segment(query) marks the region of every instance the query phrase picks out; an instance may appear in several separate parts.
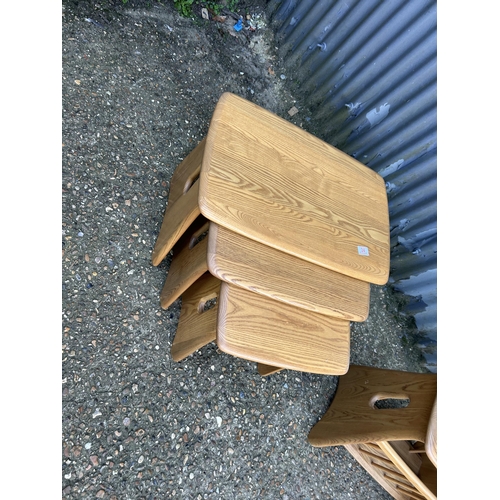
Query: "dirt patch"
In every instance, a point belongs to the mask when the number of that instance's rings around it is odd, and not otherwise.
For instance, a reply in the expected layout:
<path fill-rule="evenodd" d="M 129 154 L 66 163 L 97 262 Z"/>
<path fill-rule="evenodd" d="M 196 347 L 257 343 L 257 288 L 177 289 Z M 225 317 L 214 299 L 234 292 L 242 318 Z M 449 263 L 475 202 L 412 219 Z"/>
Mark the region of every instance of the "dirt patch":
<path fill-rule="evenodd" d="M 295 101 L 284 85 L 284 71 L 276 57 L 272 32 L 267 27 L 264 2 L 238 2 L 238 15 L 223 8 L 218 17 L 209 12 L 209 20 L 203 19 L 200 4 L 193 5 L 193 18 L 184 18 L 169 4 L 163 5 L 150 2 L 135 2 L 135 8 L 105 2 L 101 5 L 83 2 L 66 2 L 67 14 L 76 13 L 95 30 L 100 30 L 108 36 L 118 35 L 121 39 L 115 42 L 116 52 L 106 53 L 106 67 L 114 66 L 118 72 L 114 85 L 119 84 L 119 80 L 128 76 L 132 84 L 139 85 L 151 75 L 139 73 L 141 64 L 150 67 L 159 79 L 155 82 L 149 82 L 158 89 L 168 88 L 170 80 L 180 85 L 181 99 L 189 99 L 196 110 L 206 109 L 209 114 L 223 91 L 232 91 L 282 116 L 292 107 Z M 138 76 L 119 74 L 132 62 L 137 63 Z M 146 36 L 146 44 L 134 48 L 134 39 L 140 32 L 150 32 Z M 239 32 L 235 31 L 234 26 L 240 16 L 245 18 L 245 27 Z M 249 23 L 255 25 L 255 30 L 250 32 Z M 121 28 L 116 33 L 117 23 Z"/>

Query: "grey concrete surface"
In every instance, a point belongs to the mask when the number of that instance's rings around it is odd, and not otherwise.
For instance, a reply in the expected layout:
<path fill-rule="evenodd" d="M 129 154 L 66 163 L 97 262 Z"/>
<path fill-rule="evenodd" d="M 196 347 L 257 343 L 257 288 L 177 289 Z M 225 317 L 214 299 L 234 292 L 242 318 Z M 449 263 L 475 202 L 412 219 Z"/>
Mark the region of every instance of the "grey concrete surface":
<path fill-rule="evenodd" d="M 158 267 L 151 266 L 151 254 L 165 210 L 172 171 L 206 133 L 215 104 L 222 93 L 230 90 L 305 128 L 307 109 L 290 93 L 286 74 L 275 55 L 272 32 L 267 28 L 263 2 L 240 2 L 239 13 L 248 13 L 258 22 L 256 32 L 233 33 L 230 15 L 225 22 L 205 21 L 197 11 L 194 20 L 180 17 L 171 2 L 64 2 L 62 6 L 62 377 L 62 496 L 65 500 L 102 498 L 115 500 L 177 498 L 200 499 L 386 499 L 391 498 L 343 448 L 314 449 L 307 443 L 307 434 L 328 407 L 334 395 L 337 377 L 285 371 L 266 378 L 259 377 L 254 363 L 222 354 L 213 343 L 177 364 L 168 355 L 178 321 L 180 300 L 167 310 L 160 308 L 159 296 L 169 265 L 169 257 Z M 388 287 L 372 286 L 370 318 L 363 324 L 352 324 L 351 363 L 426 372 L 416 341 L 414 323 L 401 313 L 401 299 Z M 292 117 L 287 112 L 295 105 L 299 111 Z"/>

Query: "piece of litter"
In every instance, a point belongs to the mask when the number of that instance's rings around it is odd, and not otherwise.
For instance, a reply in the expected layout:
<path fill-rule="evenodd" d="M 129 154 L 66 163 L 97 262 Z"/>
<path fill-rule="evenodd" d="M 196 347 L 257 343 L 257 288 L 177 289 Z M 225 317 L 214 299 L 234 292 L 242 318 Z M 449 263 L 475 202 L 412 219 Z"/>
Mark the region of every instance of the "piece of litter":
<path fill-rule="evenodd" d="M 247 20 L 247 23 L 251 32 L 256 31 L 257 27 L 257 25 L 252 21 L 254 20 Z"/>
<path fill-rule="evenodd" d="M 281 74 L 280 77 L 283 81 L 284 80 L 286 79 L 286 76 L 283 74 Z"/>
<path fill-rule="evenodd" d="M 218 427 L 220 427 L 222 423 L 222 418 L 218 416 L 216 418 Z"/>
<path fill-rule="evenodd" d="M 202 18 L 208 20 L 209 18 L 208 10 L 205 8 L 204 7 L 201 11 Z"/>
<path fill-rule="evenodd" d="M 288 113 L 290 116 L 294 116 L 297 112 L 298 114 L 298 110 L 294 105 L 288 112 Z"/>
<path fill-rule="evenodd" d="M 242 25 L 242 21 L 240 18 L 237 23 L 234 26 L 234 30 L 238 32 L 241 31 L 243 26 Z"/>

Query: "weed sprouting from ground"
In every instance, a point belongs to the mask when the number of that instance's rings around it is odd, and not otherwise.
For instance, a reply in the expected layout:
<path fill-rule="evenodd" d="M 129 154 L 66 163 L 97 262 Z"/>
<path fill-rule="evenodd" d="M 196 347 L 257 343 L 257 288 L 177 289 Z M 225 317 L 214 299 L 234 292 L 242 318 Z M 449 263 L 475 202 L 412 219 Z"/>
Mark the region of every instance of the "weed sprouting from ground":
<path fill-rule="evenodd" d="M 181 16 L 186 17 L 190 17 L 192 14 L 192 5 L 194 2 L 194 0 L 174 0 L 174 5 L 178 11 Z"/>

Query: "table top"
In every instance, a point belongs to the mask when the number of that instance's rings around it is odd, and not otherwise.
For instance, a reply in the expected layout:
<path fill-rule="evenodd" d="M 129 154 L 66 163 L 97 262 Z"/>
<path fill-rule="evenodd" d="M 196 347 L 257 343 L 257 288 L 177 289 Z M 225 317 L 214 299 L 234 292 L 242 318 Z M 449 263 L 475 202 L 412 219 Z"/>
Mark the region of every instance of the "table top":
<path fill-rule="evenodd" d="M 234 94 L 224 93 L 215 108 L 207 136 L 200 177 L 199 206 L 202 214 L 209 219 L 239 234 L 315 264 L 360 280 L 382 285 L 388 281 L 390 253 L 388 205 L 384 179 L 378 174 L 351 157 L 274 114 Z"/>
<path fill-rule="evenodd" d="M 349 368 L 350 350 L 350 325 L 349 321 L 331 317 L 298 308 L 291 305 L 282 303 L 222 281 L 218 300 L 217 339 L 218 347 L 224 352 L 248 360 L 288 369 L 328 375 L 344 375 Z"/>
<path fill-rule="evenodd" d="M 220 279 L 251 291 L 294 306 L 341 319 L 358 322 L 364 321 L 368 318 L 370 299 L 370 284 L 319 266 L 240 235 L 211 221 L 207 239 L 206 261 L 210 273 Z M 174 253 L 172 264 L 177 257 Z"/>

